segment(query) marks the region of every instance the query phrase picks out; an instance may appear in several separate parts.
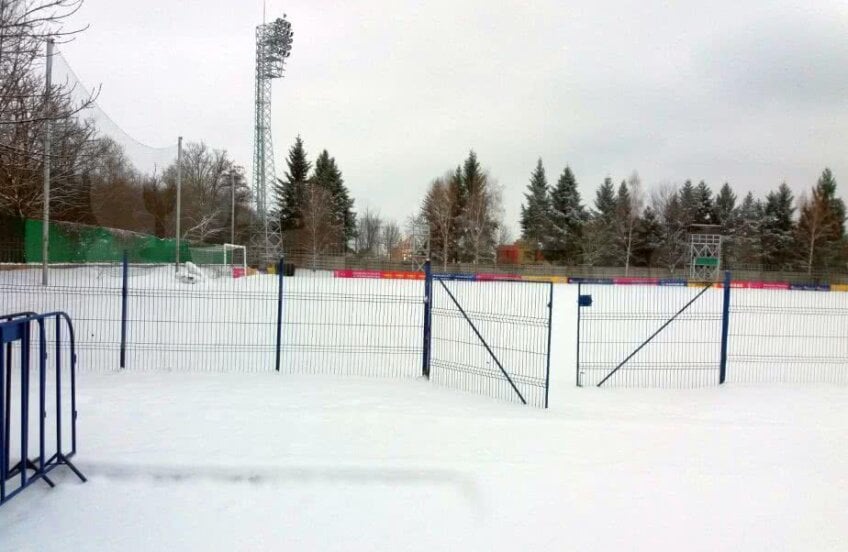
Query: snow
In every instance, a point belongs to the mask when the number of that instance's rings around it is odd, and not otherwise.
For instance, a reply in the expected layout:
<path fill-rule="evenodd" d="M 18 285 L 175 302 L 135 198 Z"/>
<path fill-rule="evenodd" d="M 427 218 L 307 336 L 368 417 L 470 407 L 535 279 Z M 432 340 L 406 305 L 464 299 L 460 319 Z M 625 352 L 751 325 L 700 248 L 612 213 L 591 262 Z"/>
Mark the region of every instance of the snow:
<path fill-rule="evenodd" d="M 839 550 L 848 538 L 848 434 L 844 389 L 836 386 L 726 387 L 676 391 L 559 388 L 552 410 L 533 409 L 437 387 L 422 380 L 396 380 L 334 376 L 258 374 L 85 373 L 80 376 L 80 466 L 91 479 L 84 485 L 63 472 L 55 490 L 37 484 L 0 510 L 0 550 L 258 550 L 513 550 L 518 549 Z"/>
<path fill-rule="evenodd" d="M 274 349 L 262 346 L 275 334 L 276 278 L 268 276 L 179 283 L 171 269 L 140 271 L 130 281 L 130 371 L 116 372 L 121 271 L 109 267 L 52 272 L 60 287 L 23 289 L 20 273 L 0 271 L 1 311 L 66 309 L 74 317 L 81 342 L 78 389 L 79 449 L 75 462 L 90 478 L 84 485 L 62 470 L 55 490 L 37 484 L 0 509 L 0 551 L 15 550 L 565 550 L 572 549 L 711 550 L 842 550 L 848 540 L 848 424 L 845 386 L 742 384 L 788 368 L 759 363 L 734 380 L 733 366 L 747 353 L 798 355 L 808 343 L 840 368 L 848 351 L 843 320 L 835 317 L 848 294 L 749 290 L 737 292 L 747 308 L 735 330 L 740 338 L 779 324 L 772 314 L 758 320 L 770 304 L 793 308 L 793 297 L 804 299 L 783 317 L 783 326 L 821 334 L 821 340 L 731 345 L 730 385 L 677 390 L 575 388 L 576 286 L 555 285 L 550 409 L 546 411 L 462 392 L 412 377 L 420 371 L 421 282 L 296 277 L 286 280 L 285 344 L 317 339 L 324 352 L 296 346 L 285 351 L 282 374 L 269 373 Z M 352 325 L 368 344 L 404 346 L 404 354 L 362 354 L 345 328 Z M 452 288 L 468 304 L 483 309 L 487 300 L 462 289 L 505 289 L 512 284 L 458 285 Z M 632 331 L 623 325 L 614 331 L 619 342 L 637 339 L 645 324 Z M 649 305 L 656 288 L 634 287 L 628 293 Z M 338 322 L 321 333 L 302 333 L 332 316 Z M 392 331 L 371 321 L 400 320 Z M 683 300 L 695 291 L 681 289 L 667 292 Z M 356 297 L 376 293 L 378 306 Z M 337 303 L 316 301 L 318 293 L 335 297 Z M 703 308 L 713 314 L 716 290 Z M 600 291 L 593 308 L 606 308 Z M 810 313 L 831 308 L 822 318 Z"/>

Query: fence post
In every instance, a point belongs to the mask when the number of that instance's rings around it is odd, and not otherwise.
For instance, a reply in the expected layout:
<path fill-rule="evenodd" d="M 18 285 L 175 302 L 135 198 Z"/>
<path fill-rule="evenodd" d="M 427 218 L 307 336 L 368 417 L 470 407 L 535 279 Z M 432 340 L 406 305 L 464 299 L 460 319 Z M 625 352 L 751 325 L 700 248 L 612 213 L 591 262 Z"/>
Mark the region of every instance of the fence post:
<path fill-rule="evenodd" d="M 581 311 L 582 283 L 578 281 L 578 293 L 577 310 L 576 353 L 576 386 L 581 388 L 580 373 L 580 323 Z"/>
<path fill-rule="evenodd" d="M 120 367 L 122 369 L 126 367 L 126 354 L 127 332 L 128 295 L 128 252 L 124 249 L 122 259 L 122 300 L 121 323 Z"/>
<path fill-rule="evenodd" d="M 281 336 L 282 316 L 283 300 L 282 302 L 283 289 L 284 267 L 284 258 L 281 256 L 277 266 L 278 286 L 277 311 L 276 347 L 275 371 L 280 372 L 281 352 Z"/>
<path fill-rule="evenodd" d="M 428 258 L 424 265 L 425 280 L 424 289 L 424 319 L 423 336 L 422 375 L 429 379 L 430 375 L 432 315 L 432 273 L 431 262 Z"/>
<path fill-rule="evenodd" d="M 720 363 L 719 384 L 725 384 L 728 349 L 729 317 L 731 294 L 731 275 L 730 271 L 726 271 L 724 275 L 723 290 L 722 328 L 721 339 L 721 352 Z"/>
<path fill-rule="evenodd" d="M 554 284 L 552 280 L 549 284 L 548 318 L 548 329 L 547 352 L 546 368 L 545 391 L 545 407 L 547 410 L 549 403 L 550 371 L 551 349 L 552 325 L 552 316 L 553 298 Z"/>

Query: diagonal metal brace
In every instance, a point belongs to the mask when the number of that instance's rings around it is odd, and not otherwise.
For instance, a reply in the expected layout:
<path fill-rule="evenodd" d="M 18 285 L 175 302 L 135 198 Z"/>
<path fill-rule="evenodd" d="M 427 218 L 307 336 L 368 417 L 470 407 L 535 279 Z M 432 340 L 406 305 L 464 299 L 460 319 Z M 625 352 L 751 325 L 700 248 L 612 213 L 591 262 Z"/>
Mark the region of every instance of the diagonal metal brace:
<path fill-rule="evenodd" d="M 596 387 L 600 387 L 613 375 L 650 342 L 658 335 L 673 321 L 681 314 L 685 311 L 699 298 L 709 289 L 714 285 L 712 283 L 708 283 L 699 293 L 688 302 L 640 345 L 617 366 L 598 383 Z"/>
<path fill-rule="evenodd" d="M 464 317 L 489 354 L 509 383 L 523 404 L 528 404 L 498 359 L 485 340 L 459 303 L 441 278 L 437 278 L 439 282 L 445 290 L 450 298 Z"/>

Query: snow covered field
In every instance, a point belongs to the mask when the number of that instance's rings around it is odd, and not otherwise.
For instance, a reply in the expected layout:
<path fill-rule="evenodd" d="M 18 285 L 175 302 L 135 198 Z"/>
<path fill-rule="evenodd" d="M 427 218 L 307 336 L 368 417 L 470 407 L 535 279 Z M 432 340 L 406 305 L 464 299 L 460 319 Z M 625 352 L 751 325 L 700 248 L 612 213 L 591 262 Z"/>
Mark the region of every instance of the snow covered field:
<path fill-rule="evenodd" d="M 283 374 L 272 373 L 276 280 L 272 275 L 179 285 L 169 274 L 143 273 L 131 281 L 129 371 L 116 372 L 120 315 L 119 272 L 106 268 L 54 274 L 63 285 L 48 290 L 19 288 L 18 274 L 0 272 L 1 311 L 66 309 L 74 318 L 80 342 L 78 465 L 91 480 L 84 485 L 60 469 L 57 489 L 37 484 L 0 509 L 0 550 L 588 550 L 845 550 L 848 537 L 848 390 L 844 385 L 764 385 L 776 373 L 778 381 L 815 380 L 824 369 L 845 381 L 848 335 L 844 312 L 848 294 L 807 292 L 735 290 L 741 309 L 731 342 L 730 385 L 693 390 L 575 389 L 576 286 L 554 286 L 551 409 L 546 411 L 469 394 L 414 378 L 420 370 L 421 282 L 296 277 L 285 281 Z M 691 344 L 680 364 L 715 355 L 715 336 L 699 333 L 704 324 L 683 322 L 662 338 Z M 633 287 L 623 303 L 606 300 L 612 288 L 596 291 L 596 309 L 656 304 L 650 296 L 663 292 L 677 306 L 694 290 Z M 632 327 L 620 323 L 607 333 L 623 351 L 654 328 L 657 320 L 646 318 Z M 456 284 L 467 305 L 484 310 L 488 297 L 468 295 Z M 465 340 L 454 320 L 436 335 Z M 497 346 L 512 348 L 510 329 L 500 329 Z M 717 289 L 702 308 L 714 318 Z M 472 289 L 492 291 L 511 284 L 490 283 Z M 601 362 L 614 364 L 623 355 L 617 349 Z M 815 371 L 802 371 L 804 358 L 812 359 Z"/>
<path fill-rule="evenodd" d="M 461 393 L 419 381 L 332 376 L 257 374 L 85 373 L 80 376 L 80 466 L 91 479 L 83 485 L 62 471 L 57 488 L 33 487 L 0 509 L 0 550 L 760 550 L 844 550 L 848 532 L 848 422 L 844 386 L 732 386 L 696 390 L 556 389 L 552 409 L 545 411 Z"/>

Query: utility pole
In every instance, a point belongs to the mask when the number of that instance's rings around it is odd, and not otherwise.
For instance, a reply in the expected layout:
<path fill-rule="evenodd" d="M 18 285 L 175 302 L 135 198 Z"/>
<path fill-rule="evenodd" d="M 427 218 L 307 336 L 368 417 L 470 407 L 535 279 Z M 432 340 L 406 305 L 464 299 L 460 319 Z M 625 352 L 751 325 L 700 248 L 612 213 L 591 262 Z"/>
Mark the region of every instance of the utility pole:
<path fill-rule="evenodd" d="M 47 287 L 48 283 L 49 226 L 50 208 L 50 161 L 51 139 L 51 122 L 50 118 L 52 115 L 50 107 L 52 79 L 52 61 L 54 45 L 54 38 L 48 38 L 46 52 L 46 77 L 44 103 L 44 120 L 43 161 L 43 210 L 42 233 L 42 285 Z"/>
<path fill-rule="evenodd" d="M 179 135 L 178 140 L 177 176 L 176 174 L 176 219 L 175 240 L 176 244 L 175 265 L 175 271 L 179 271 L 180 259 L 180 243 L 181 231 L 180 227 L 181 213 L 181 172 L 182 168 L 181 164 L 182 158 L 182 137 Z"/>
<path fill-rule="evenodd" d="M 231 169 L 230 173 L 231 195 L 231 238 L 230 243 L 235 245 L 235 238 L 234 240 L 235 232 L 235 170 Z"/>

